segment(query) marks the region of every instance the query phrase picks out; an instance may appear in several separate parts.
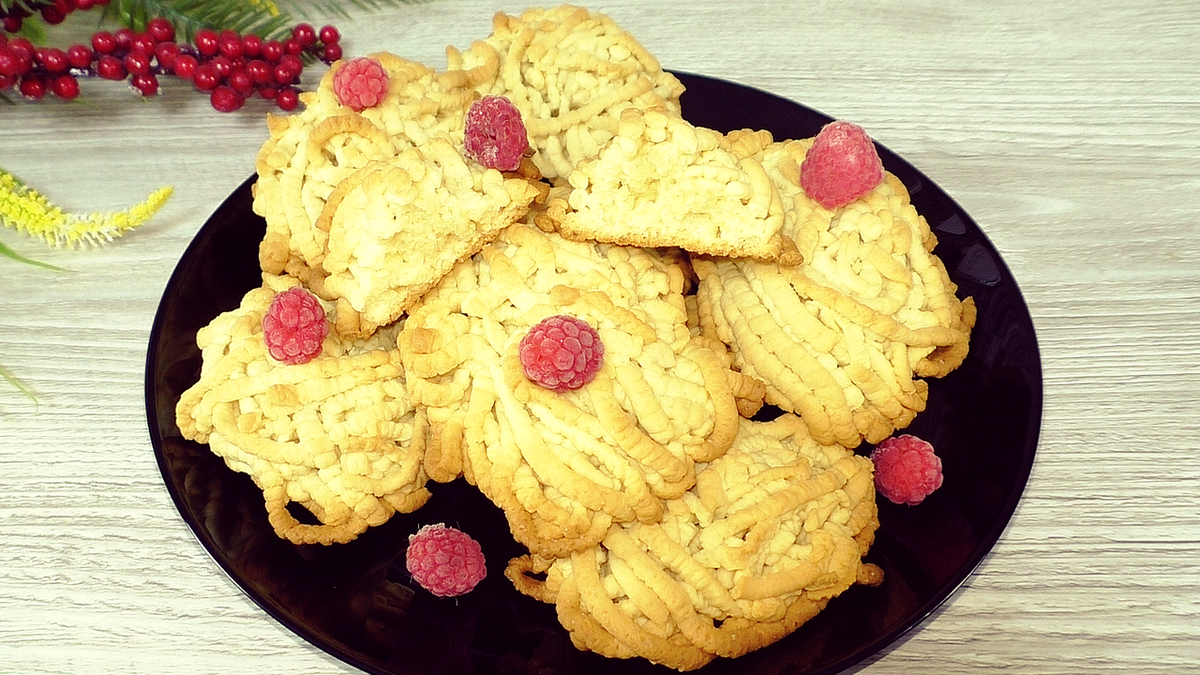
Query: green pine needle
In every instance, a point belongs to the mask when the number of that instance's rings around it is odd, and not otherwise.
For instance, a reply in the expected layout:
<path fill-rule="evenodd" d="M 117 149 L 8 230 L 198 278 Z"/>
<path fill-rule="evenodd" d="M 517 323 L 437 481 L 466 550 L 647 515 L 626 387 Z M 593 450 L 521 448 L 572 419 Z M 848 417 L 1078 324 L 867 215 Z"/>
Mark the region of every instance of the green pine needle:
<path fill-rule="evenodd" d="M 6 368 L 0 365 L 0 378 L 6 381 L 17 389 L 28 398 L 35 403 L 39 402 L 34 392 L 26 385 L 9 372 Z"/>
<path fill-rule="evenodd" d="M 217 30 L 232 30 L 241 34 L 255 34 L 265 39 L 286 39 L 297 21 L 296 16 L 330 15 L 348 18 L 347 4 L 364 9 L 374 10 L 401 4 L 415 4 L 421 0 L 113 0 L 103 7 L 102 20 L 115 21 L 136 31 L 144 30 L 149 20 L 155 17 L 162 17 L 172 21 L 181 39 L 190 40 L 202 28 Z"/>

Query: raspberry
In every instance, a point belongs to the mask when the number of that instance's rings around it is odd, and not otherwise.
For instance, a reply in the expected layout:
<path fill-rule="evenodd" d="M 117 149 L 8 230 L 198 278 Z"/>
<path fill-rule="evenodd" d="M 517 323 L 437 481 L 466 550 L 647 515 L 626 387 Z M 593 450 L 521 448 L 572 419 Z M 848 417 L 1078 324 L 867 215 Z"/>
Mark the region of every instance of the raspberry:
<path fill-rule="evenodd" d="M 264 339 L 271 357 L 286 364 L 292 365 L 308 362 L 321 353 L 323 342 L 329 331 L 324 308 L 313 294 L 299 287 L 293 287 L 275 295 L 262 321 Z"/>
<path fill-rule="evenodd" d="M 527 132 L 518 109 L 506 98 L 499 96 L 485 96 L 473 103 L 466 114 L 465 127 L 465 148 L 468 155 L 486 167 L 504 171 L 516 171 L 528 146 Z"/>
<path fill-rule="evenodd" d="M 433 594 L 442 597 L 457 596 L 471 591 L 487 574 L 484 557 L 480 545 L 468 535 L 459 530 L 440 524 L 426 525 L 409 537 L 409 544 L 406 555 L 406 566 L 415 581 Z"/>
<path fill-rule="evenodd" d="M 913 435 L 902 435 L 889 438 L 877 445 L 871 456 L 875 466 L 874 478 L 877 491 L 892 502 L 899 504 L 917 505 L 943 484 L 942 461 L 935 453 L 931 444 Z"/>
<path fill-rule="evenodd" d="M 333 88 L 339 102 L 355 111 L 359 111 L 376 105 L 383 99 L 387 92 L 389 84 L 389 75 L 379 62 L 369 57 L 363 57 L 347 61 L 335 74 L 333 80 Z"/>
<path fill-rule="evenodd" d="M 873 190 L 883 179 L 882 163 L 873 142 L 862 127 L 849 122 L 835 121 L 823 127 L 816 137 L 801 165 L 800 182 L 807 195 L 829 210 L 843 206 Z"/>
<path fill-rule="evenodd" d="M 521 341 L 519 351 L 521 361 L 526 377 L 543 387 L 559 393 L 580 388 L 592 380 L 601 367 L 604 353 L 604 346 L 597 331 L 581 319 L 565 315 L 556 315 L 545 319 L 531 329 Z"/>

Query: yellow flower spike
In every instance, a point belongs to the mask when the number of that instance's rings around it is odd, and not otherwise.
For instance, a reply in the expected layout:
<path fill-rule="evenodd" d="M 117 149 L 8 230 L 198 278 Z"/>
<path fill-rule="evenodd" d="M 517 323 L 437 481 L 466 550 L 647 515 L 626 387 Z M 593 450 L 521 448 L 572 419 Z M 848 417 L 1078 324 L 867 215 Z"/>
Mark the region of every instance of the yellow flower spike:
<path fill-rule="evenodd" d="M 7 171 L 0 169 L 0 223 L 42 240 L 54 247 L 85 245 L 95 246 L 110 241 L 149 220 L 166 202 L 173 192 L 173 186 L 167 186 L 155 191 L 143 201 L 123 211 L 78 214 L 65 212 Z"/>

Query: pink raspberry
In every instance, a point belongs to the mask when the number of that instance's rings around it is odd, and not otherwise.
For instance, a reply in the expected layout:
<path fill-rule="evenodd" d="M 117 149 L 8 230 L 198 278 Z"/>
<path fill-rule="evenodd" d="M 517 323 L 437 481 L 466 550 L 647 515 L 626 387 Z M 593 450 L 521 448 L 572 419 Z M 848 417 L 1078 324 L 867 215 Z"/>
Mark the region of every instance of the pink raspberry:
<path fill-rule="evenodd" d="M 836 121 L 823 127 L 816 137 L 801 165 L 800 183 L 807 194 L 827 209 L 832 209 L 844 206 L 874 189 L 883 179 L 883 167 L 874 144 L 863 128 L 850 122 Z"/>
<path fill-rule="evenodd" d="M 875 466 L 874 478 L 877 491 L 893 503 L 916 505 L 943 484 L 942 463 L 931 444 L 913 435 L 902 435 L 886 439 L 877 445 L 871 456 Z"/>
<path fill-rule="evenodd" d="M 581 319 L 565 315 L 555 315 L 543 320 L 529 331 L 519 344 L 519 354 L 526 377 L 543 387 L 559 393 L 580 388 L 592 380 L 603 364 L 604 346 L 597 331 Z"/>
<path fill-rule="evenodd" d="M 286 364 L 292 365 L 304 363 L 311 360 L 321 353 L 323 341 L 328 334 L 329 329 L 324 308 L 313 294 L 299 287 L 293 287 L 276 294 L 262 320 L 263 336 L 271 357 Z"/>
<path fill-rule="evenodd" d="M 389 74 L 377 60 L 367 57 L 362 57 L 348 61 L 337 70 L 333 77 L 333 90 L 340 103 L 356 111 L 375 106 L 386 96 L 389 85 Z"/>
<path fill-rule="evenodd" d="M 473 102 L 466 115 L 465 126 L 465 148 L 468 155 L 486 167 L 504 171 L 513 171 L 517 169 L 528 146 L 528 136 L 519 111 L 507 98 L 499 96 L 486 96 Z"/>
<path fill-rule="evenodd" d="M 421 586 L 435 595 L 443 597 L 457 596 L 471 591 L 486 575 L 485 559 L 480 546 L 473 538 L 463 532 L 440 523 L 424 526 L 410 536 L 406 557 L 406 567 L 412 576 Z"/>

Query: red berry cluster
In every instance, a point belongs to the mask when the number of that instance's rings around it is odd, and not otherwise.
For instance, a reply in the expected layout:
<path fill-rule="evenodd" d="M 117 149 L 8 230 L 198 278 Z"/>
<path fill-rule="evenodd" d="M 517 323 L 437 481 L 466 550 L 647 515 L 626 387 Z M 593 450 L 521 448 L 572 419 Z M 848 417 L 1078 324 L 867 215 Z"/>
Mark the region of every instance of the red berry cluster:
<path fill-rule="evenodd" d="M 36 0 L 24 4 L 13 2 L 7 12 L 0 6 L 0 28 L 9 33 L 16 33 L 20 31 L 26 18 L 31 17 L 35 8 L 45 23 L 51 25 L 56 25 L 64 21 L 67 15 L 76 10 L 87 10 L 99 5 L 108 4 L 109 0 L 41 0 L 40 6 Z"/>
<path fill-rule="evenodd" d="M 304 57 L 309 54 L 329 64 L 341 58 L 340 33 L 331 25 L 318 30 L 306 23 L 297 24 L 287 40 L 266 40 L 256 35 L 241 35 L 231 30 L 197 30 L 191 44 L 177 42 L 174 24 L 164 18 L 151 19 L 142 33 L 127 28 L 93 33 L 89 45 L 73 44 L 66 50 L 36 47 L 23 37 L 7 38 L 0 32 L 0 92 L 15 86 L 26 99 L 41 100 L 48 91 L 67 101 L 79 95 L 78 77 L 96 76 L 107 80 L 128 81 L 133 91 L 145 97 L 159 93 L 159 78 L 165 75 L 191 81 L 195 89 L 209 95 L 213 109 L 227 113 L 241 108 L 247 97 L 256 93 L 286 111 L 294 110 L 299 102 L 297 85 L 304 67 Z M 82 9 L 89 0 L 71 0 L 73 8 Z M 55 0 L 66 5 L 69 0 Z M 92 0 L 93 4 L 108 0 Z"/>

